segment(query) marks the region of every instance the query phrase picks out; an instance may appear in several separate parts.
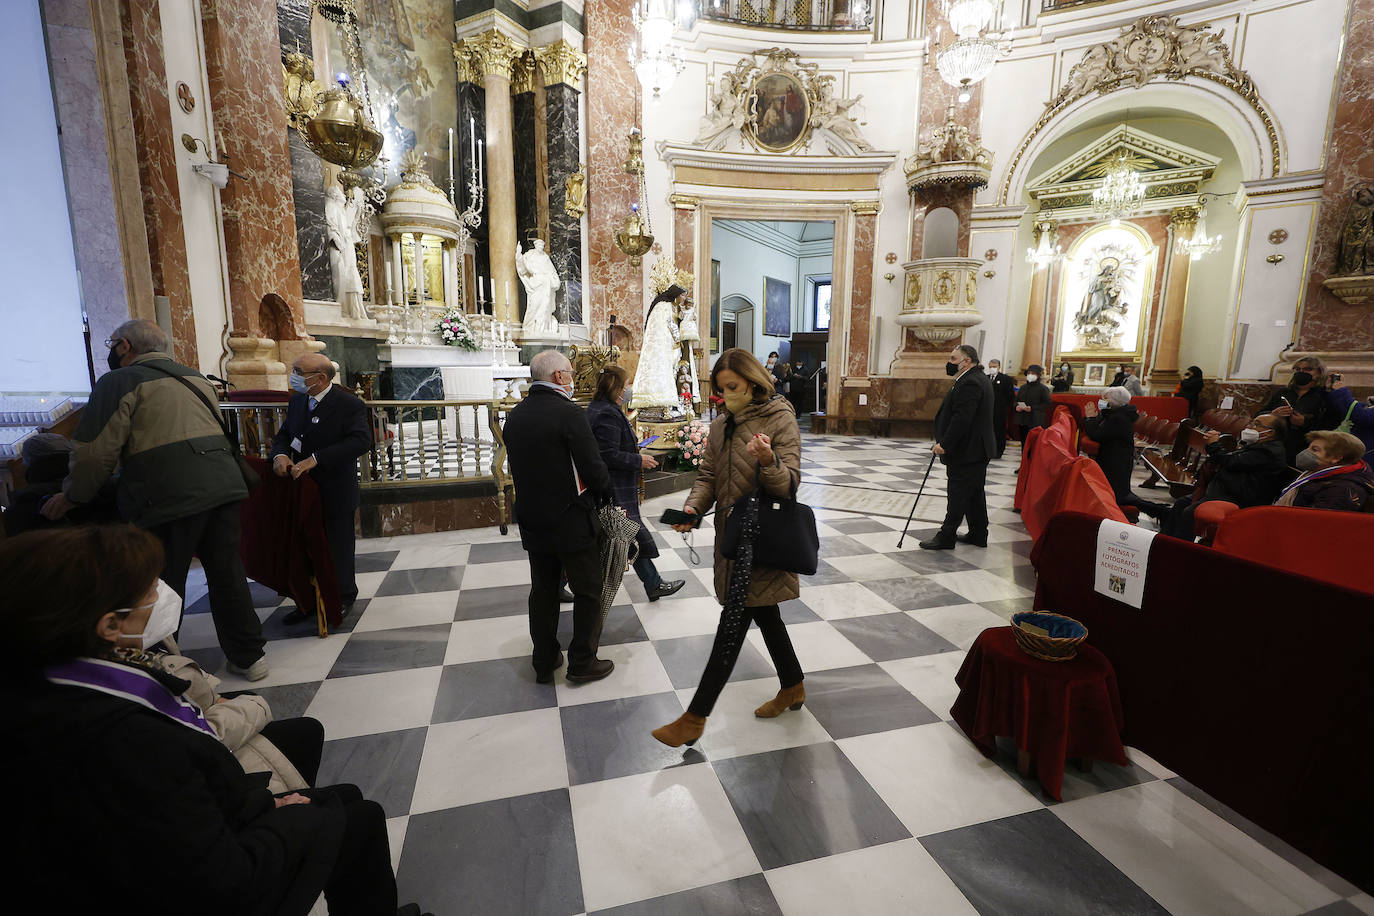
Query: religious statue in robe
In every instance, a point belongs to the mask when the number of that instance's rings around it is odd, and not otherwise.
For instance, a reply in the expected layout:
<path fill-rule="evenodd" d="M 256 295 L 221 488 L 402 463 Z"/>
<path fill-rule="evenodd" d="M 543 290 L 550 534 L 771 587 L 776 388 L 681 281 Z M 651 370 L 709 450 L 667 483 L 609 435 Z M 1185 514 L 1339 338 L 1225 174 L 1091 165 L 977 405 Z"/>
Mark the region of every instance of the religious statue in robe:
<path fill-rule="evenodd" d="M 681 286 L 673 285 L 657 295 L 647 315 L 640 357 L 632 387 L 631 410 L 650 409 L 665 419 L 681 412 L 677 381 L 677 371 L 680 358 L 678 320 L 676 312 L 679 298 L 685 297 L 686 292 Z"/>
<path fill-rule="evenodd" d="M 1356 188 L 1352 195 L 1352 201 L 1340 234 L 1337 258 L 1336 276 L 1358 276 L 1374 272 L 1374 187 L 1365 185 Z"/>
<path fill-rule="evenodd" d="M 331 185 L 325 193 L 325 218 L 328 241 L 328 252 L 336 300 L 339 302 L 343 316 L 352 319 L 365 319 L 369 317 L 363 302 L 363 285 L 357 262 L 356 244 L 361 240 L 358 227 L 364 206 L 361 189 L 353 188 L 350 198 L 346 198 L 342 189 L 337 185 Z"/>
<path fill-rule="evenodd" d="M 684 296 L 680 308 L 681 317 L 678 325 L 679 337 L 682 353 L 679 362 L 678 386 L 680 398 L 685 392 L 695 409 L 701 403 L 694 346 L 700 341 L 698 309 L 689 297 Z"/>
<path fill-rule="evenodd" d="M 559 326 L 555 313 L 555 293 L 561 284 L 561 278 L 547 253 L 542 239 L 535 239 L 531 250 L 527 252 L 517 242 L 516 269 L 527 293 L 527 303 L 523 323 L 523 338 L 549 338 L 558 336 Z"/>

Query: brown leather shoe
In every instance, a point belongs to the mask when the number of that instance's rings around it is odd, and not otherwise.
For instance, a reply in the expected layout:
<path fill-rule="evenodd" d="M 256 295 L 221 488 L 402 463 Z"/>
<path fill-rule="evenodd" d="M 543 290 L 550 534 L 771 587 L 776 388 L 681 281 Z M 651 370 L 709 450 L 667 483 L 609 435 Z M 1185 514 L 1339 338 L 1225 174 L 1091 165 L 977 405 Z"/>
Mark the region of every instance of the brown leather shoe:
<path fill-rule="evenodd" d="M 706 718 L 689 713 L 685 713 L 672 723 L 654 730 L 652 734 L 655 739 L 670 747 L 678 747 L 684 744 L 689 746 L 694 744 L 703 734 Z"/>
<path fill-rule="evenodd" d="M 755 716 L 761 718 L 772 718 L 780 716 L 786 709 L 797 710 L 803 706 L 806 696 L 803 682 L 793 686 L 781 689 L 775 697 L 755 710 Z"/>

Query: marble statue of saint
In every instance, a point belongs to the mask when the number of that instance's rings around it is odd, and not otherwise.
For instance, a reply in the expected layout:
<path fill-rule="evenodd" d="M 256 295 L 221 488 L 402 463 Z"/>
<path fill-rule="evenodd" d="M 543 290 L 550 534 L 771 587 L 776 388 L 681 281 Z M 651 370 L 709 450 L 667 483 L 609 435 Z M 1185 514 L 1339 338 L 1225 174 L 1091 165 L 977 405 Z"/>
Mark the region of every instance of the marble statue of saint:
<path fill-rule="evenodd" d="M 352 319 L 368 319 L 368 315 L 362 299 L 363 287 L 357 264 L 356 244 L 361 240 L 357 228 L 363 204 L 361 190 L 355 187 L 349 200 L 338 185 L 331 185 L 325 194 L 325 217 L 328 240 L 328 250 L 335 295 L 344 317 Z"/>
<path fill-rule="evenodd" d="M 548 338 L 558 336 L 559 326 L 555 313 L 555 293 L 561 284 L 561 278 L 544 248 L 543 239 L 535 239 L 531 250 L 527 252 L 517 242 L 516 269 L 527 293 L 527 305 L 523 322 L 523 336 L 527 338 Z"/>
<path fill-rule="evenodd" d="M 1111 262 L 1103 265 L 1085 293 L 1083 301 L 1077 315 L 1077 323 L 1085 325 L 1096 323 L 1105 312 L 1117 308 L 1117 301 L 1119 293 L 1116 289 L 1116 268 Z"/>
<path fill-rule="evenodd" d="M 708 149 L 722 149 L 732 137 L 739 135 L 747 119 L 746 106 L 742 99 L 734 73 L 727 73 L 720 78 L 718 90 L 707 89 L 710 96 L 710 111 L 701 120 L 701 125 L 695 143 Z"/>
<path fill-rule="evenodd" d="M 818 97 L 813 109 L 811 123 L 814 128 L 827 130 L 850 145 L 857 151 L 862 152 L 871 150 L 872 146 L 859 132 L 857 121 L 849 112 L 862 98 L 862 94 L 852 99 L 843 99 L 835 96 L 832 81 L 826 80 L 821 83 Z"/>
<path fill-rule="evenodd" d="M 680 357 L 678 324 L 675 312 L 678 298 L 686 296 L 686 290 L 674 284 L 659 294 L 654 300 L 646 317 L 643 341 L 632 389 L 631 410 L 650 408 L 662 411 L 665 417 L 678 411 L 680 405 L 677 383 L 677 370 Z"/>
<path fill-rule="evenodd" d="M 700 341 L 698 309 L 689 297 L 684 297 L 680 312 L 681 316 L 678 326 L 682 355 L 679 361 L 679 376 L 678 387 L 680 396 L 684 390 L 688 392 L 693 405 L 699 405 L 701 401 L 699 386 L 697 382 L 697 366 L 693 346 Z"/>
<path fill-rule="evenodd" d="M 1374 226 L 1374 187 L 1362 186 L 1353 191 L 1351 205 L 1341 231 L 1337 259 L 1336 276 L 1357 276 L 1374 272 Z"/>

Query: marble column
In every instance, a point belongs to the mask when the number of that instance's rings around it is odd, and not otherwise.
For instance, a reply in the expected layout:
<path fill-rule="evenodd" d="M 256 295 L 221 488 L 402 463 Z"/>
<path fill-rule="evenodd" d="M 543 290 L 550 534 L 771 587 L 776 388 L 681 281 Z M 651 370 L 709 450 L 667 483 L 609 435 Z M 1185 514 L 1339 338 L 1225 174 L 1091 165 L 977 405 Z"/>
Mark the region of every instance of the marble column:
<path fill-rule="evenodd" d="M 584 322 L 581 216 L 566 212 L 568 178 L 581 170 L 579 88 L 587 69 L 587 57 L 566 41 L 561 40 L 534 52 L 543 78 L 545 99 L 546 167 L 548 186 L 548 248 L 550 256 L 563 281 L 556 295 L 556 313 L 561 323 L 580 324 Z"/>
<path fill-rule="evenodd" d="M 279 294 L 291 310 L 294 338 L 306 337 L 300 262 L 293 197 L 292 160 L 288 139 L 288 118 L 282 99 L 282 60 L 276 0 L 238 0 L 234 3 L 203 4 L 202 17 L 207 69 L 217 139 L 235 172 L 239 173 L 220 194 L 230 300 L 235 330 L 257 330 L 260 302 L 267 293 Z"/>
<path fill-rule="evenodd" d="M 487 190 L 489 221 L 488 235 L 495 304 L 494 314 L 497 320 L 518 320 L 519 316 L 511 301 L 519 284 L 514 262 L 518 228 L 516 213 L 511 85 L 515 61 L 527 51 L 502 33 L 493 30 L 460 43 L 481 75 L 485 93 Z"/>
<path fill-rule="evenodd" d="M 537 73 L 533 58 L 527 55 L 518 59 L 515 65 L 511 91 L 513 156 L 516 219 L 518 240 L 526 249 L 539 232 L 539 205 L 538 201 L 539 165 L 537 152 L 535 83 Z M 520 300 L 524 306 L 523 286 Z"/>
<path fill-rule="evenodd" d="M 1179 254 L 1174 247 L 1175 240 L 1192 238 L 1198 220 L 1198 210 L 1193 207 L 1181 207 L 1171 210 L 1168 239 L 1169 251 L 1168 279 L 1159 326 L 1158 339 L 1147 381 L 1150 389 L 1171 392 L 1181 379 L 1179 362 L 1181 337 L 1185 311 L 1189 276 L 1192 259 L 1188 254 Z"/>
<path fill-rule="evenodd" d="M 860 201 L 852 204 L 854 219 L 853 247 L 854 253 L 853 273 L 850 286 L 849 341 L 845 377 L 866 377 L 869 373 L 870 338 L 877 218 L 879 207 L 877 201 Z"/>
<path fill-rule="evenodd" d="M 333 279 L 328 256 L 328 237 L 326 228 L 324 199 L 325 179 L 323 161 L 307 148 L 298 131 L 293 127 L 288 129 L 294 209 L 296 218 L 296 238 L 301 270 L 302 293 L 305 299 L 334 301 Z M 311 29 L 311 8 L 310 4 L 280 3 L 277 8 L 279 41 L 284 52 L 294 51 L 298 47 L 306 57 L 313 57 Z"/>
<path fill-rule="evenodd" d="M 468 181 L 477 165 L 474 155 L 474 149 L 478 157 L 484 157 L 486 137 L 485 93 L 480 84 L 481 77 L 460 41 L 455 47 L 455 58 L 458 74 L 458 159 L 461 165 L 458 192 L 460 213 L 465 211 L 473 204 L 473 197 L 469 190 Z M 475 302 L 477 293 L 476 277 L 481 277 L 484 283 L 491 274 L 487 248 L 489 224 L 489 202 L 485 198 L 480 213 L 480 221 L 471 234 L 474 276 L 471 297 Z"/>
<path fill-rule="evenodd" d="M 623 171 L 629 132 L 637 123 L 639 85 L 624 50 L 635 37 L 631 11 L 635 0 L 587 0 L 585 7 L 587 70 L 587 182 L 589 267 L 595 280 L 588 292 L 588 328 L 593 340 L 603 339 L 609 313 L 617 314 L 617 322 L 629 332 L 636 348 L 641 340 L 646 306 L 642 267 L 634 266 L 615 245 L 614 237 L 639 194 L 635 177 Z"/>
<path fill-rule="evenodd" d="M 1374 157 L 1368 153 L 1371 128 L 1370 101 L 1374 96 L 1374 0 L 1353 0 L 1349 3 L 1344 51 L 1336 87 L 1330 134 L 1326 144 L 1326 170 L 1311 259 L 1311 267 L 1298 330 L 1296 353 L 1289 352 L 1289 358 L 1310 354 L 1320 355 L 1332 370 L 1345 374 L 1347 383 L 1358 388 L 1374 385 L 1374 312 L 1369 301 L 1348 305 L 1323 286 L 1324 281 L 1335 273 L 1341 230 L 1356 186 L 1374 183 Z"/>
<path fill-rule="evenodd" d="M 1022 367 L 1034 364 L 1044 365 L 1045 355 L 1045 333 L 1048 296 L 1051 280 L 1051 266 L 1034 265 L 1030 285 L 1030 297 L 1021 359 Z M 1050 220 L 1036 224 L 1040 231 L 1054 233 L 1058 227 L 1055 221 Z M 1034 237 L 1038 244 L 1039 235 Z"/>

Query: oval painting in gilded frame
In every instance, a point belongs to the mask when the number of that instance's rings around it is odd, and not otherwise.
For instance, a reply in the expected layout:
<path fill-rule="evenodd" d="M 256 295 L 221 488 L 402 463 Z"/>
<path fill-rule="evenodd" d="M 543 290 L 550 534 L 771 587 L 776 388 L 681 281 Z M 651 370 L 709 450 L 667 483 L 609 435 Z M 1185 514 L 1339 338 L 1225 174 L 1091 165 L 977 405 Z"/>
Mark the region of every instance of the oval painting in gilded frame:
<path fill-rule="evenodd" d="M 799 79 L 787 73 L 771 71 L 758 75 L 751 88 L 749 98 L 749 127 L 752 140 L 762 149 L 772 152 L 786 152 L 797 146 L 809 132 L 810 102 L 805 88 Z"/>

